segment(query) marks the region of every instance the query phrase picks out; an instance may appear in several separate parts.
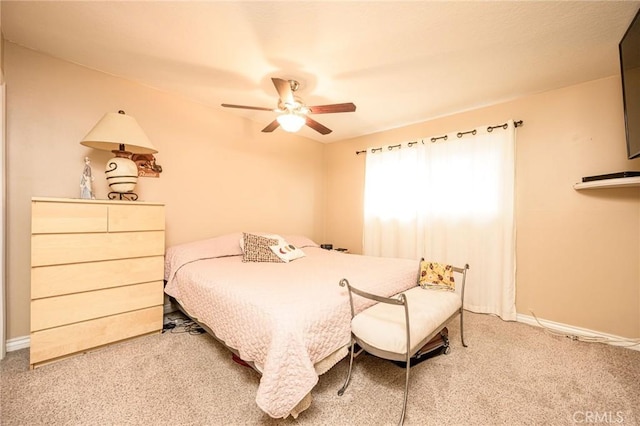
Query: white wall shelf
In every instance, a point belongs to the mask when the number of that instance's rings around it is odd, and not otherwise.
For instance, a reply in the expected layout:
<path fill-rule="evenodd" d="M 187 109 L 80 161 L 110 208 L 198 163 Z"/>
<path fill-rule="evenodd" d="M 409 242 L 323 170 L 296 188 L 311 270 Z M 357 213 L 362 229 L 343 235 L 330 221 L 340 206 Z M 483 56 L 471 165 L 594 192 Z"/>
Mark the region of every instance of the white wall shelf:
<path fill-rule="evenodd" d="M 582 182 L 574 184 L 574 190 L 595 189 L 613 188 L 632 187 L 640 187 L 640 176 L 636 177 L 631 177 L 599 180 L 587 182 Z"/>

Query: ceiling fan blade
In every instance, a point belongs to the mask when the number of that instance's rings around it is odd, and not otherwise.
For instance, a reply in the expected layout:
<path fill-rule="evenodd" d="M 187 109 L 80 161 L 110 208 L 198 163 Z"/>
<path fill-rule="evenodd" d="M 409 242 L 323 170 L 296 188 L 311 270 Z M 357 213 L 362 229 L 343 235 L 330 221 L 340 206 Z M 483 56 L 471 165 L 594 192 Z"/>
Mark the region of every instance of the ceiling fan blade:
<path fill-rule="evenodd" d="M 278 78 L 272 78 L 272 81 L 279 95 L 280 99 L 284 104 L 288 104 L 293 105 L 295 101 L 294 98 L 293 93 L 290 82 L 286 80 Z"/>
<path fill-rule="evenodd" d="M 313 106 L 309 107 L 309 113 L 318 114 L 331 113 L 354 112 L 356 108 L 355 104 L 351 103 L 342 103 L 340 104 L 336 104 Z"/>
<path fill-rule="evenodd" d="M 238 105 L 228 104 L 221 104 L 222 107 L 232 108 L 247 109 L 253 110 L 270 111 L 274 111 L 274 109 L 272 108 L 259 107 L 249 106 Z"/>
<path fill-rule="evenodd" d="M 272 132 L 277 128 L 279 127 L 279 124 L 277 120 L 275 120 L 273 121 L 263 129 L 262 128 L 262 132 Z"/>
<path fill-rule="evenodd" d="M 332 130 L 328 128 L 316 121 L 307 116 L 306 119 L 306 125 L 310 127 L 320 133 L 324 135 L 328 134 L 332 132 Z"/>

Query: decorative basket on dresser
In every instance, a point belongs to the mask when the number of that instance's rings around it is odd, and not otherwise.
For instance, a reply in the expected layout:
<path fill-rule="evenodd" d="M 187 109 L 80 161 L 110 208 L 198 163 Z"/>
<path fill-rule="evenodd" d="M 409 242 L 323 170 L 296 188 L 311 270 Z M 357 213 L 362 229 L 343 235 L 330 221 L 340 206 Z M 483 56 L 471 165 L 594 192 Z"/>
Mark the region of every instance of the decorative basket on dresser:
<path fill-rule="evenodd" d="M 31 264 L 31 313 L 30 362 L 31 368 L 74 354 L 133 337 L 161 331 L 163 320 L 164 231 L 165 227 L 164 205 L 159 203 L 122 201 L 66 199 L 32 197 Z"/>

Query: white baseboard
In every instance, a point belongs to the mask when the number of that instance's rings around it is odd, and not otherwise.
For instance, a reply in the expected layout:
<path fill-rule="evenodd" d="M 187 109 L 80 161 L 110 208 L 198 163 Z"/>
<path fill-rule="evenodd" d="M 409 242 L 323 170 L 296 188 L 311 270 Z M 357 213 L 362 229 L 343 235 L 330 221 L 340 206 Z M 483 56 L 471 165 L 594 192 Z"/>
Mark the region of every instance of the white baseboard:
<path fill-rule="evenodd" d="M 619 346 L 634 350 L 640 351 L 640 345 L 631 346 L 625 341 L 630 339 L 618 336 L 569 325 L 564 324 L 542 319 L 536 319 L 535 317 L 517 313 L 516 321 L 538 327 L 545 327 L 557 332 L 565 334 L 569 336 L 585 336 L 589 338 L 598 338 L 606 340 L 606 343 L 615 346 Z"/>
<path fill-rule="evenodd" d="M 6 351 L 9 352 L 27 348 L 30 346 L 30 337 L 28 336 L 16 337 L 18 338 L 8 339 L 6 342 Z"/>

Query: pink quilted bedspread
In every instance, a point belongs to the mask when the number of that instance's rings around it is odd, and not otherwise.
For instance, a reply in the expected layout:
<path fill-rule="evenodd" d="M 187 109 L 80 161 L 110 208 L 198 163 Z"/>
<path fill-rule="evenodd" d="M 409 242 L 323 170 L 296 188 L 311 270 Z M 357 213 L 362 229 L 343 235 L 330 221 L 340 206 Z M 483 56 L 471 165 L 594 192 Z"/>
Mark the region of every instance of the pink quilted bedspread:
<path fill-rule="evenodd" d="M 416 285 L 418 273 L 418 260 L 380 258 L 339 253 L 309 246 L 302 248 L 307 256 L 288 263 L 242 263 L 242 255 L 215 252 L 199 253 L 196 245 L 187 245 L 183 251 L 168 249 L 165 274 L 168 281 L 165 292 L 179 301 L 190 314 L 213 330 L 217 337 L 236 350 L 242 359 L 253 362 L 262 374 L 255 401 L 261 409 L 274 418 L 286 417 L 319 381 L 314 365 L 350 342 L 350 311 L 347 289 L 339 286 L 340 279 L 347 278 L 352 285 L 385 296 L 396 294 Z M 361 304 L 359 310 L 366 306 Z"/>

